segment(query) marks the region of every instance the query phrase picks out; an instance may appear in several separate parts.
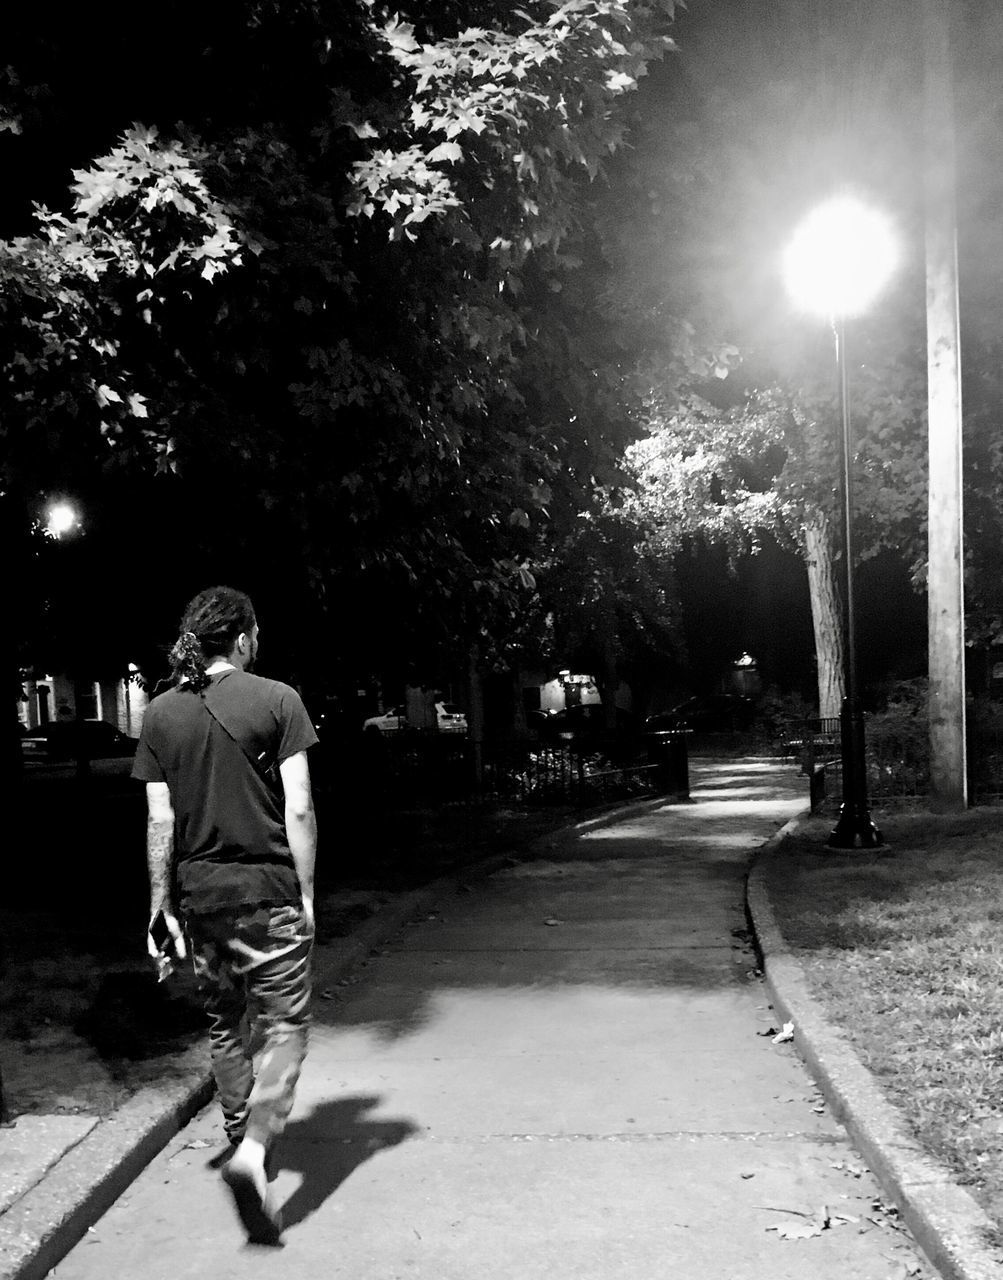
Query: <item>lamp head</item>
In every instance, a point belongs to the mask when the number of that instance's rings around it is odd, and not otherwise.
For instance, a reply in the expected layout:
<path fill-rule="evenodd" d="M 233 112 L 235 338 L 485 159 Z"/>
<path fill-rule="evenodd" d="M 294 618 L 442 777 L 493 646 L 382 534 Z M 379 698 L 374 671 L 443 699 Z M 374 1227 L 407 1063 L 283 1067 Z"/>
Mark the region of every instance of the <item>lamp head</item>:
<path fill-rule="evenodd" d="M 50 536 L 59 538 L 75 530 L 79 524 L 79 515 L 75 508 L 69 503 L 65 501 L 52 502 L 45 513 L 47 518 L 45 527 Z"/>
<path fill-rule="evenodd" d="M 796 305 L 804 310 L 832 319 L 855 316 L 864 312 L 886 284 L 898 262 L 898 247 L 891 221 L 883 214 L 852 196 L 842 195 L 829 200 L 812 211 L 798 227 L 784 255 L 784 277 L 789 292 Z"/>

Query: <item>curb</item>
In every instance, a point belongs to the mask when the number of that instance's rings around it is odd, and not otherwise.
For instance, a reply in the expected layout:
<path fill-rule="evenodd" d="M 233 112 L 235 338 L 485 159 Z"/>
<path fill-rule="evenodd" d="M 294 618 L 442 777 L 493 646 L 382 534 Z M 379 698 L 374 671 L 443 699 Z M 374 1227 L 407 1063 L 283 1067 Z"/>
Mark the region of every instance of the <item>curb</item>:
<path fill-rule="evenodd" d="M 5 1280 L 41 1280 L 55 1267 L 185 1124 L 212 1098 L 213 1083 L 201 1073 L 174 1083 L 164 1100 L 164 1090 L 141 1090 L 105 1119 L 101 1121 L 3 1215 L 3 1239 L 0 1243 L 0 1279 Z"/>
<path fill-rule="evenodd" d="M 0 1236 L 0 1280 L 43 1280 L 173 1138 L 213 1097 L 215 1085 L 207 1069 L 196 1069 L 166 1089 L 142 1089 L 96 1125 L 3 1214 Z M 420 888 L 404 893 L 330 947 L 337 953 L 317 965 L 313 980 L 315 994 L 339 980 L 379 947 L 393 939 L 411 918 L 427 909 L 459 883 L 485 878 L 516 861 L 533 859 L 570 834 L 635 816 L 680 800 L 668 795 L 637 802 L 627 802 L 587 819 L 575 820 L 535 838 L 522 847 L 522 857 L 512 853 L 496 853 L 470 866 L 451 871 Z"/>
<path fill-rule="evenodd" d="M 825 1097 L 833 1115 L 846 1127 L 856 1147 L 888 1195 L 899 1206 L 902 1218 L 927 1256 L 946 1280 L 1000 1280 L 1000 1256 L 986 1245 L 986 1232 L 997 1228 L 975 1200 L 909 1133 L 902 1113 L 890 1102 L 843 1034 L 825 1018 L 810 991 L 805 971 L 781 935 L 766 888 L 764 863 L 787 836 L 795 832 L 804 820 L 804 815 L 786 824 L 757 851 L 747 880 L 746 903 L 768 991 L 779 1019 L 794 1023 L 794 1042 Z"/>
<path fill-rule="evenodd" d="M 208 1070 L 200 1069 L 170 1087 L 166 1101 L 164 1088 L 141 1090 L 99 1124 L 61 1159 L 3 1215 L 3 1237 L 0 1241 L 0 1280 L 43 1280 L 181 1129 L 211 1101 L 216 1087 Z M 452 875 L 404 895 L 363 922 L 352 934 L 334 944 L 338 952 L 328 963 L 319 965 L 313 979 L 315 992 L 338 980 L 383 942 L 394 936 L 407 920 L 456 881 Z M 480 863 L 467 873 L 481 875 Z M 502 866 L 504 857 L 489 860 Z"/>

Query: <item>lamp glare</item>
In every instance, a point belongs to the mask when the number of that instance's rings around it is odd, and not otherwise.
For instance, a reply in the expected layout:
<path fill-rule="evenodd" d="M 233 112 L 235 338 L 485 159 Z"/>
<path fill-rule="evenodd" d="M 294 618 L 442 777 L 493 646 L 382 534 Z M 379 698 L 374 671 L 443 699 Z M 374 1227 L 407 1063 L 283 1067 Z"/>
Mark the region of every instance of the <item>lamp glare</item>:
<path fill-rule="evenodd" d="M 69 532 L 76 526 L 78 518 L 75 509 L 68 503 L 55 503 L 47 511 L 47 529 L 51 535 L 58 537 Z"/>
<path fill-rule="evenodd" d="M 865 311 L 884 286 L 895 268 L 898 252 L 894 231 L 888 218 L 851 197 L 837 197 L 816 208 L 799 226 L 784 256 L 784 277 L 792 299 L 801 309 L 832 319 L 857 315 Z"/>

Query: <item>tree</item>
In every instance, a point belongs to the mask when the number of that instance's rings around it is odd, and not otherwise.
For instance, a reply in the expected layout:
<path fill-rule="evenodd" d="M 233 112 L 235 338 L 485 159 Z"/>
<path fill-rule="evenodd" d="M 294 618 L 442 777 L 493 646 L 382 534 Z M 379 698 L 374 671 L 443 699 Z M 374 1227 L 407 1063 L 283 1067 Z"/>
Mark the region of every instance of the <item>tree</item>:
<path fill-rule="evenodd" d="M 264 559 L 309 606 L 305 612 L 345 662 L 391 661 L 393 647 L 499 634 L 532 592 L 532 563 L 563 522 L 596 505 L 617 480 L 616 459 L 631 431 L 619 373 L 599 358 L 604 342 L 591 300 L 572 287 L 581 195 L 623 138 L 621 103 L 650 59 L 669 48 L 670 1 L 576 0 L 557 6 L 534 0 L 523 9 L 455 3 L 424 4 L 414 17 L 361 3 L 332 7 L 305 2 L 214 13 L 197 42 L 185 37 L 192 6 L 171 5 L 165 57 L 150 59 L 142 26 L 113 27 L 126 76 L 101 83 L 92 146 L 129 118 L 145 122 L 94 169 L 88 208 L 69 213 L 121 249 L 94 278 L 69 274 L 70 230 L 46 213 L 44 227 L 66 233 L 49 248 L 76 292 L 62 299 L 54 350 L 85 349 L 88 364 L 58 363 L 28 408 L 53 423 L 49 402 L 62 409 L 81 469 L 118 459 L 132 467 L 151 454 L 178 492 L 177 519 L 157 541 L 166 559 L 197 558 L 225 511 L 248 560 Z M 100 44 L 110 29 L 31 30 L 12 74 L 11 148 L 37 156 L 64 154 L 68 99 L 84 88 L 63 39 Z M 143 145 L 175 170 L 153 210 L 142 205 L 161 179 L 132 169 Z M 28 241 L 10 242 L 11 262 L 27 273 Z M 182 171 L 204 184 L 192 212 Z M 188 222 L 204 214 L 212 234 L 195 241 Z M 232 266 L 225 278 L 202 279 L 206 263 Z M 89 426 L 82 432 L 72 410 L 83 403 Z"/>
<path fill-rule="evenodd" d="M 632 505 L 657 525 L 664 546 L 677 551 L 685 538 L 698 537 L 727 546 L 733 557 L 756 550 L 766 532 L 802 557 L 807 571 L 816 651 L 820 715 L 837 717 L 842 700 L 844 667 L 841 594 L 835 573 L 839 520 L 838 489 L 833 479 L 839 474 L 840 428 L 832 395 L 803 375 L 798 386 L 747 389 L 737 405 L 721 408 L 708 399 L 690 397 L 671 415 L 656 414 L 653 432 L 629 451 L 640 482 Z M 879 370 L 857 369 L 855 392 L 858 406 L 866 405 L 867 433 L 860 440 L 855 466 L 859 508 L 868 511 L 871 537 L 866 553 L 875 555 L 895 526 L 910 525 L 910 494 L 924 484 L 921 431 L 917 429 L 918 404 L 914 393 L 906 394 L 917 373 L 909 365 L 898 369 L 899 383 L 892 382 L 893 366 L 884 363 Z"/>
<path fill-rule="evenodd" d="M 680 627 L 670 559 L 664 553 L 655 529 L 635 520 L 628 511 L 619 508 L 596 515 L 583 514 L 563 545 L 558 545 L 539 572 L 540 606 L 546 613 L 554 651 L 579 670 L 596 673 L 608 730 L 616 729 L 616 693 L 622 679 L 629 683 L 636 707 L 645 705 L 653 687 L 682 663 Z"/>
<path fill-rule="evenodd" d="M 689 53 L 686 81 L 665 84 L 647 103 L 647 124 L 632 160 L 618 175 L 638 216 L 619 223 L 620 286 L 609 303 L 635 336 L 637 380 L 647 401 L 650 438 L 631 451 L 640 486 L 634 509 L 657 521 L 667 548 L 695 535 L 725 544 L 736 555 L 755 548 L 765 531 L 802 556 L 808 574 L 818 657 L 819 697 L 822 714 L 837 714 L 842 692 L 841 609 L 833 570 L 838 556 L 839 423 L 832 339 L 825 326 L 793 316 L 782 291 L 779 252 L 802 212 L 829 191 L 833 171 L 896 209 L 907 256 L 920 231 L 917 174 L 911 166 L 916 115 L 909 40 L 893 41 L 908 14 L 894 2 L 869 15 L 858 11 L 860 45 L 845 10 L 816 15 L 797 29 L 811 47 L 798 50 L 798 32 L 784 38 L 782 63 L 761 10 L 739 4 L 727 15 L 737 37 L 722 48 L 713 20 L 679 32 Z M 851 326 L 850 377 L 856 440 L 854 470 L 865 555 L 892 544 L 917 558 L 923 531 L 919 503 L 925 494 L 922 278 L 916 269 L 906 271 L 872 316 Z M 862 74 L 872 77 L 881 66 L 880 86 L 856 93 Z"/>

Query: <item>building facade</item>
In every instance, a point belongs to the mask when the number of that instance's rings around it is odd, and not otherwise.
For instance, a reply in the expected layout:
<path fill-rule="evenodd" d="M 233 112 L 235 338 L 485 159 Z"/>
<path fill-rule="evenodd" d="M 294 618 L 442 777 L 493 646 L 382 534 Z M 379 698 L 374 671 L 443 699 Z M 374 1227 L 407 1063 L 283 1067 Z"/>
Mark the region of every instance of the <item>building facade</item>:
<path fill-rule="evenodd" d="M 139 679 L 139 670 L 130 664 L 127 675 L 117 680 L 75 682 L 63 673 L 36 675 L 22 679 L 17 711 L 19 722 L 28 733 L 54 722 L 76 718 L 79 710 L 82 718 L 107 721 L 130 737 L 138 737 L 149 700 L 148 693 Z"/>

